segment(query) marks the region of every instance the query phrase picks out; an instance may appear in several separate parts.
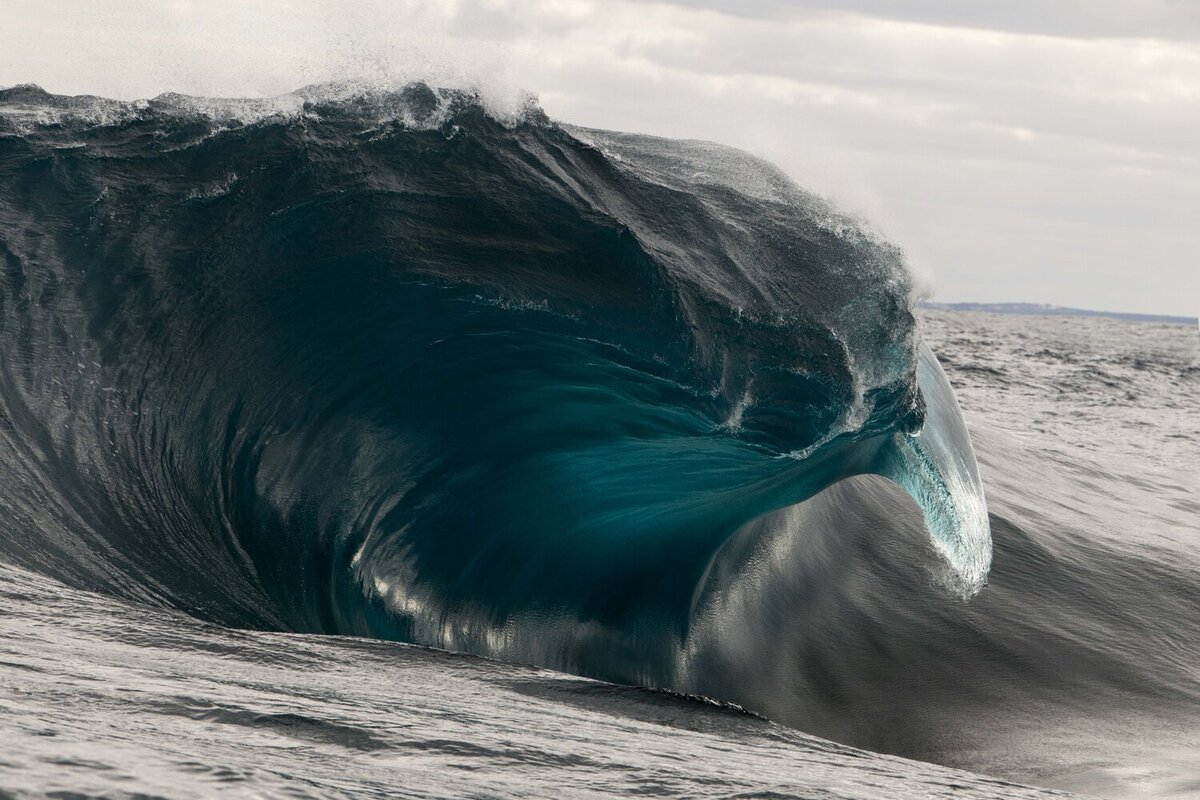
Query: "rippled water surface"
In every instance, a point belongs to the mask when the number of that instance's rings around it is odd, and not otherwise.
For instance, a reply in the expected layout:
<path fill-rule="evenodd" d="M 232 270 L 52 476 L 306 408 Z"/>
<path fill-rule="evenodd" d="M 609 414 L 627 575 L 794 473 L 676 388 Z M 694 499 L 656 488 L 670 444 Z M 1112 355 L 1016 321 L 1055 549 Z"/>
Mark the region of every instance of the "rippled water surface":
<path fill-rule="evenodd" d="M 877 644 L 871 660 L 881 691 L 851 694 L 845 717 L 879 714 L 876 727 L 896 729 L 874 742 L 912 755 L 1007 777 L 994 779 L 832 744 L 729 707 L 403 645 L 357 639 L 229 630 L 171 612 L 108 599 L 6 566 L 0 598 L 0 786 L 17 795 L 59 792 L 112 796 L 198 796 L 217 792 L 262 796 L 594 796 L 1029 797 L 1049 794 L 1008 781 L 1051 784 L 1103 795 L 1185 797 L 1200 795 L 1196 593 L 1198 585 L 1195 462 L 1197 346 L 1193 330 L 1110 321 L 936 313 L 926 319 L 927 335 L 947 366 L 977 440 L 998 543 L 993 583 L 971 604 L 940 601 L 934 580 L 916 612 L 933 614 L 932 631 L 878 611 L 910 639 L 906 646 Z M 937 691 L 900 667 L 918 664 L 929 647 L 966 674 L 955 688 Z M 790 709 L 792 717 L 836 736 L 836 714 Z M 925 730 L 923 752 L 911 747 L 914 726 Z M 939 640 L 975 637 L 976 647 Z"/>
<path fill-rule="evenodd" d="M 730 708 L 464 656 L 368 640 L 234 631 L 201 624 L 184 616 L 130 606 L 52 585 L 25 573 L 4 568 L 0 631 L 1 783 L 15 794 L 67 793 L 83 795 L 188 797 L 224 793 L 254 796 L 548 797 L 629 795 L 690 797 L 789 796 L 830 798 L 1050 796 L 1001 781 L 851 749 L 798 733 Z"/>

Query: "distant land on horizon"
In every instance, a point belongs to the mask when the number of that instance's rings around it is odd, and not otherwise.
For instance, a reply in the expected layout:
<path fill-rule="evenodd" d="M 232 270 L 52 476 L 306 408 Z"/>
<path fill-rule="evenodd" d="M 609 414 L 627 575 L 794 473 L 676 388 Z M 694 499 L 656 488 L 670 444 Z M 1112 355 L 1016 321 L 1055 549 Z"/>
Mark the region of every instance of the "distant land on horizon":
<path fill-rule="evenodd" d="M 1196 317 L 1089 310 L 1045 304 L 1031 303 L 989 303 L 967 302 L 950 303 L 923 301 L 918 306 L 923 309 L 953 311 L 970 311 L 1009 314 L 1103 317 L 1136 322 L 1148 322 L 1187 325 L 1195 328 L 1199 324 Z"/>

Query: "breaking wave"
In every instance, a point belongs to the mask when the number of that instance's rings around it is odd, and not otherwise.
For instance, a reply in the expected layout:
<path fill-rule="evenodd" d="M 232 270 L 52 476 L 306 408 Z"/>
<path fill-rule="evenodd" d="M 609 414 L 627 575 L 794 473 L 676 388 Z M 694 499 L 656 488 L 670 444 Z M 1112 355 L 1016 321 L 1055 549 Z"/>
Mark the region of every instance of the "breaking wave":
<path fill-rule="evenodd" d="M 3 445 L 0 556 L 75 586 L 175 608 L 227 625 L 384 637 L 517 660 L 619 681 L 687 688 L 697 643 L 719 630 L 752 630 L 731 601 L 757 572 L 766 530 L 794 541 L 834 535 L 869 506 L 885 517 L 909 502 L 851 476 L 884 475 L 918 504 L 951 591 L 970 596 L 984 584 L 992 555 L 988 519 L 970 442 L 944 374 L 914 326 L 909 279 L 899 251 L 761 161 L 721 146 L 562 127 L 530 103 L 506 114 L 489 111 L 475 94 L 412 84 L 391 91 L 322 86 L 271 100 L 208 100 L 171 95 L 137 103 L 53 96 L 31 85 L 0 91 L 0 434 Z"/>

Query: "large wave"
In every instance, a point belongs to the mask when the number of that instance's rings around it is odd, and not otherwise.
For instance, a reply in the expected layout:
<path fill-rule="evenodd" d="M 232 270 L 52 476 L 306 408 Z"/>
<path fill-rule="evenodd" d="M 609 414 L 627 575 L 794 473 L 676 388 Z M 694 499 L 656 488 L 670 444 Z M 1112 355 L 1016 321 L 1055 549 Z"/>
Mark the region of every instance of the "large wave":
<path fill-rule="evenodd" d="M 172 95 L 141 103 L 57 97 L 30 86 L 0 91 L 0 440 L 4 441 L 0 554 L 76 586 L 175 607 L 222 624 L 385 637 L 529 662 L 620 681 L 688 688 L 712 636 L 749 634 L 731 615 L 754 580 L 766 540 L 819 541 L 896 500 L 851 476 L 882 474 L 915 499 L 955 593 L 971 594 L 985 582 L 991 554 L 987 515 L 970 442 L 938 360 L 921 344 L 910 306 L 911 287 L 899 251 L 764 163 L 727 147 L 561 127 L 530 105 L 509 116 L 489 113 L 475 95 L 412 84 L 390 92 L 326 86 L 270 101 L 213 101 Z"/>

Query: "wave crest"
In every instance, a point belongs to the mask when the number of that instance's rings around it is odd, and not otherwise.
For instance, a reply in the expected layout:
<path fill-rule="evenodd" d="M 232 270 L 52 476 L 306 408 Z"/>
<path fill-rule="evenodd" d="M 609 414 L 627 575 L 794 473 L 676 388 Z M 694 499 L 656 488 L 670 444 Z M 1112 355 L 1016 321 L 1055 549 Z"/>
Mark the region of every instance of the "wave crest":
<path fill-rule="evenodd" d="M 512 658 L 617 680 L 673 685 L 699 610 L 745 573 L 728 560 L 738 533 L 852 475 L 883 473 L 920 503 L 935 541 L 969 592 L 983 583 L 990 555 L 986 513 L 967 434 L 937 361 L 919 345 L 901 253 L 757 159 L 713 145 L 562 128 L 529 104 L 514 118 L 497 118 L 474 95 L 412 83 L 392 93 L 325 87 L 266 101 L 214 101 L 171 95 L 140 103 L 54 97 L 29 86 L 0 92 L 0 255 L 4 262 L 2 310 L 6 522 L 0 542 L 6 557 L 75 584 L 176 607 L 229 624 L 373 635 Z"/>

